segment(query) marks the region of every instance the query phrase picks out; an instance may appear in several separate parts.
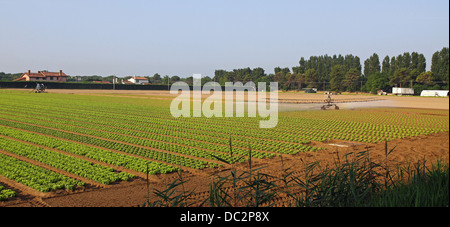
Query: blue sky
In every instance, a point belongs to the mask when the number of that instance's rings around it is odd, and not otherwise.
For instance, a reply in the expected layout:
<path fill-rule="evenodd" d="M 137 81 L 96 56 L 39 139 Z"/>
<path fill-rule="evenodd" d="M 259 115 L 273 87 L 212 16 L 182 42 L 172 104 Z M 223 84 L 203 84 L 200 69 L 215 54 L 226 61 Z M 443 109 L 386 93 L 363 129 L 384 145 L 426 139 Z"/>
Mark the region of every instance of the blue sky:
<path fill-rule="evenodd" d="M 228 70 L 247 67 L 261 67 L 271 74 L 274 67 L 290 67 L 298 65 L 300 57 L 308 58 L 313 55 L 353 54 L 361 57 L 361 63 L 375 52 L 382 58 L 415 51 L 424 54 L 430 67 L 431 57 L 434 52 L 449 46 L 449 0 L 319 0 L 313 1 L 289 0 L 109 0 L 0 0 L 0 72 L 24 72 L 29 69 L 35 71 L 46 69 L 52 71 L 62 70 L 70 75 L 110 75 L 125 76 L 130 75 L 151 76 L 155 73 L 185 77 L 197 73 L 207 76 L 213 76 L 215 68 Z"/>

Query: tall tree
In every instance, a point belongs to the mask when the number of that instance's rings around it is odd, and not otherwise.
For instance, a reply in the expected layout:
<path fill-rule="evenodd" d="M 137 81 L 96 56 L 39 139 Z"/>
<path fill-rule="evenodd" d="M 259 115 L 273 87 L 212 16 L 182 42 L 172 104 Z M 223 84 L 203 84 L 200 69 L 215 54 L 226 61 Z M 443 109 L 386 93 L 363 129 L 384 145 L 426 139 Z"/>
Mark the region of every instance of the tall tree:
<path fill-rule="evenodd" d="M 367 77 L 374 73 L 381 72 L 381 69 L 379 57 L 375 52 L 373 55 L 364 62 L 364 76 Z"/>
<path fill-rule="evenodd" d="M 426 72 L 426 67 L 427 65 L 425 56 L 423 54 L 419 54 L 418 58 L 418 62 L 417 67 L 419 73 L 423 73 Z"/>
<path fill-rule="evenodd" d="M 316 86 L 318 81 L 318 77 L 315 69 L 313 68 L 309 69 L 305 72 L 305 81 L 307 85 L 307 87 L 312 88 Z"/>
<path fill-rule="evenodd" d="M 227 72 L 225 71 L 227 70 L 215 70 L 215 75 L 213 79 L 214 81 L 218 82 L 223 78 L 224 78 Z"/>
<path fill-rule="evenodd" d="M 301 73 L 302 74 L 306 72 L 306 62 L 304 58 L 305 57 L 301 57 L 300 62 L 299 60 L 300 67 L 299 65 L 299 69 L 297 73 Z"/>
<path fill-rule="evenodd" d="M 278 71 L 275 75 L 273 79 L 274 81 L 275 82 L 282 83 L 284 79 L 284 76 L 282 72 L 280 71 Z"/>
<path fill-rule="evenodd" d="M 296 77 L 295 79 L 297 83 L 298 86 L 297 87 L 298 90 L 301 90 L 304 82 L 305 82 L 305 74 L 296 73 Z"/>
<path fill-rule="evenodd" d="M 398 69 L 397 60 L 395 56 L 391 58 L 390 66 L 390 70 L 389 77 L 391 77 L 395 72 Z"/>
<path fill-rule="evenodd" d="M 421 83 L 427 85 L 432 85 L 434 84 L 434 80 L 433 73 L 430 71 L 426 72 L 424 72 L 419 75 L 416 80 L 416 82 Z"/>
<path fill-rule="evenodd" d="M 361 73 L 360 74 L 362 73 L 362 67 L 360 58 L 358 56 L 354 56 L 353 63 L 351 67 L 352 68 L 354 68 Z"/>
<path fill-rule="evenodd" d="M 331 89 L 334 91 L 343 91 L 343 81 L 345 76 L 345 72 L 342 65 L 336 65 L 332 67 L 330 76 L 331 78 L 330 83 L 331 85 Z"/>
<path fill-rule="evenodd" d="M 412 52 L 411 55 L 411 61 L 410 70 L 412 70 L 416 69 L 418 72 L 419 60 L 419 54 L 416 52 Z"/>
<path fill-rule="evenodd" d="M 284 83 L 284 87 L 287 89 L 293 88 L 295 84 L 296 80 L 296 78 L 297 74 L 293 73 L 287 73 L 286 76 L 286 80 L 285 80 L 286 82 Z"/>
<path fill-rule="evenodd" d="M 390 61 L 390 57 L 388 56 L 386 56 L 383 61 L 382 66 L 382 72 L 388 75 L 389 75 L 391 68 Z"/>
<path fill-rule="evenodd" d="M 263 68 L 259 67 L 256 67 L 258 68 L 254 68 L 251 72 L 251 75 L 252 81 L 256 81 L 257 78 L 261 78 L 261 77 L 265 76 L 265 70 Z"/>
<path fill-rule="evenodd" d="M 432 61 L 431 71 L 432 71 L 435 78 L 438 81 L 445 84 L 448 88 L 449 82 L 449 49 L 448 47 L 444 47 L 441 51 L 438 51 L 433 54 Z"/>
<path fill-rule="evenodd" d="M 347 73 L 345 77 L 345 85 L 350 88 L 350 91 L 355 91 L 354 89 L 356 84 L 361 77 L 361 73 L 355 68 L 351 68 Z"/>
<path fill-rule="evenodd" d="M 441 80 L 446 83 L 446 84 L 448 88 L 449 82 L 449 48 L 447 47 L 445 48 L 443 48 L 440 53 L 441 62 L 440 63 L 441 67 L 440 68 L 440 72 Z"/>
<path fill-rule="evenodd" d="M 390 89 L 389 82 L 389 76 L 387 73 L 381 72 L 383 73 L 377 73 L 370 75 L 366 84 L 366 90 L 374 94 L 376 94 L 378 90 L 382 90 L 386 92 Z"/>
<path fill-rule="evenodd" d="M 403 55 L 403 67 L 411 70 L 411 56 L 409 52 L 405 52 Z"/>
<path fill-rule="evenodd" d="M 157 72 L 151 79 L 152 84 L 160 84 L 162 81 L 161 77 Z"/>
<path fill-rule="evenodd" d="M 396 86 L 400 85 L 401 88 L 402 86 L 403 85 L 409 83 L 411 79 L 409 69 L 405 68 L 400 68 L 402 69 L 398 69 L 390 79 L 390 83 L 392 86 Z"/>

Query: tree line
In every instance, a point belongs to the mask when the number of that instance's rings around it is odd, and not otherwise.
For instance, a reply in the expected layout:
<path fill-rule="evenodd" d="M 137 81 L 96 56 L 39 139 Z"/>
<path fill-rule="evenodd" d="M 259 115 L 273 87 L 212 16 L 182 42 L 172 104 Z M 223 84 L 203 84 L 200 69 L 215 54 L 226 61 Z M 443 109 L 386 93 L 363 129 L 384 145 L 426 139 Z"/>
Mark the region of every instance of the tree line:
<path fill-rule="evenodd" d="M 23 73 L 10 73 L 0 72 L 0 81 L 11 81 L 20 77 Z"/>
<path fill-rule="evenodd" d="M 284 68 L 276 67 L 273 74 L 266 74 L 263 68 L 249 69 L 251 68 L 235 69 L 231 71 L 221 70 L 216 70 L 213 80 L 217 82 L 223 86 L 227 82 L 235 82 L 240 81 L 244 83 L 249 81 L 258 82 L 279 82 L 279 89 L 286 90 L 300 90 L 304 88 L 316 88 L 320 90 L 343 91 L 355 92 L 356 91 L 376 93 L 378 90 L 391 91 L 392 87 L 408 87 L 415 88 L 416 92 L 420 93 L 423 89 L 449 89 L 449 47 L 444 47 L 443 49 L 434 53 L 432 59 L 431 71 L 426 71 L 427 62 L 424 55 L 416 52 L 406 52 L 397 56 L 385 56 L 382 61 L 377 53 L 375 53 L 364 61 L 364 66 L 363 68 L 359 56 L 347 55 L 333 55 L 311 56 L 309 59 L 301 58 L 298 65 L 291 68 Z"/>

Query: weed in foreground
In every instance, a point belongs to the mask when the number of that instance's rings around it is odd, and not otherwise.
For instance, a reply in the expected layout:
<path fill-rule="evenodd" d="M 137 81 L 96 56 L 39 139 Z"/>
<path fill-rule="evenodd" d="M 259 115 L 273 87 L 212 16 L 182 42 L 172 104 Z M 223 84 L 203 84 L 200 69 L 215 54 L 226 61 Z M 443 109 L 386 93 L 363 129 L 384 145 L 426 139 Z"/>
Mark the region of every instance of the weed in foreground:
<path fill-rule="evenodd" d="M 415 165 L 397 166 L 392 167 L 388 157 L 395 149 L 388 150 L 386 143 L 384 164 L 371 159 L 369 150 L 349 153 L 342 157 L 338 155 L 333 166 L 322 167 L 319 162 L 309 163 L 301 161 L 304 168 L 304 176 L 295 175 L 292 169 L 283 167 L 281 177 L 276 177 L 263 173 L 264 167 L 253 168 L 250 147 L 247 161 L 248 169 L 239 171 L 233 164 L 225 163 L 231 166 L 230 174 L 224 176 L 213 176 L 210 184 L 209 197 L 200 204 L 205 207 L 266 207 L 281 206 L 277 201 L 284 201 L 282 206 L 295 207 L 382 207 L 390 206 L 397 207 L 449 206 L 449 165 L 439 161 L 430 168 L 427 168 L 425 160 L 417 163 Z M 183 187 L 184 182 L 180 173 L 180 178 L 169 184 L 165 190 L 154 190 L 154 194 L 159 199 L 151 204 L 148 200 L 144 206 L 190 206 L 198 201 L 192 201 L 194 191 L 177 190 L 178 187 Z M 230 155 L 232 155 L 231 144 L 230 139 Z"/>

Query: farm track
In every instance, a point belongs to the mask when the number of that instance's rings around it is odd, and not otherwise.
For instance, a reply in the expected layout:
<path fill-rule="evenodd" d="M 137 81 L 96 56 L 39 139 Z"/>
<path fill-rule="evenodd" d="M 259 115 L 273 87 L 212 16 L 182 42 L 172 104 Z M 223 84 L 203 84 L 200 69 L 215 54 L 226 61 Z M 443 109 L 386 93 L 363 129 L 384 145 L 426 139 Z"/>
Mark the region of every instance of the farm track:
<path fill-rule="evenodd" d="M 30 203 L 32 207 L 51 207 L 50 205 L 46 203 L 40 198 L 35 198 L 31 200 Z"/>

